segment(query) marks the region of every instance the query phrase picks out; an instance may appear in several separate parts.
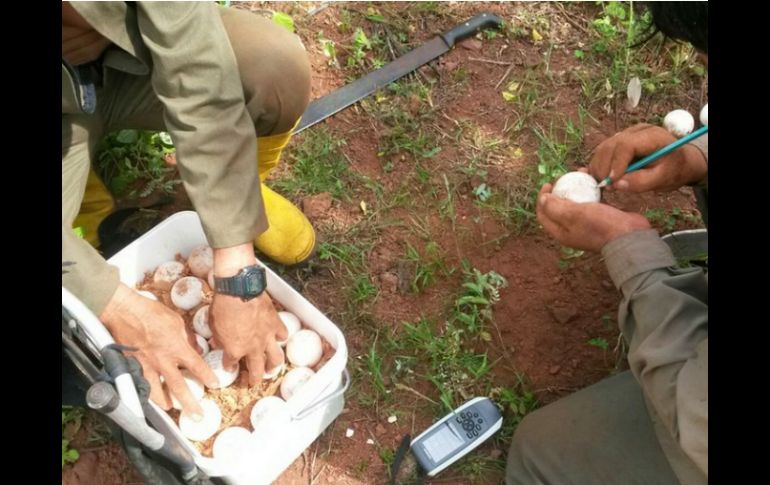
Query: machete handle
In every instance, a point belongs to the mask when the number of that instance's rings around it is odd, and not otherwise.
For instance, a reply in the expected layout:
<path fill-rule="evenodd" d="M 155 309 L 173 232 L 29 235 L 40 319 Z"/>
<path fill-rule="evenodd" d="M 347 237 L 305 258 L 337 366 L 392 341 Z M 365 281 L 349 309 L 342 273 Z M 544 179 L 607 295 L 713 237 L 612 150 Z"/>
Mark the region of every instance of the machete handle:
<path fill-rule="evenodd" d="M 448 31 L 440 35 L 449 48 L 453 47 L 455 43 L 473 35 L 483 28 L 499 28 L 503 23 L 503 19 L 492 13 L 486 12 L 475 16 L 460 24 Z"/>

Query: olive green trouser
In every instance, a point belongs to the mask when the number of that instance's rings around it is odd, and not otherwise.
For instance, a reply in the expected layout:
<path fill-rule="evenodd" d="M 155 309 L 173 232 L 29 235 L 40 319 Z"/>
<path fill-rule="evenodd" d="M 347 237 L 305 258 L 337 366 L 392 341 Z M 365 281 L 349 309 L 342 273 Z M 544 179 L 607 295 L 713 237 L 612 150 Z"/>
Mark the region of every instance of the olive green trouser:
<path fill-rule="evenodd" d="M 95 158 L 95 146 L 106 133 L 121 129 L 164 130 L 163 107 L 152 88 L 150 76 L 132 75 L 108 68 L 103 85 L 97 88 L 97 111 L 93 114 L 62 115 L 62 211 L 63 261 L 78 261 L 62 279 L 62 284 L 84 301 L 88 307 L 98 315 L 105 307 L 118 285 L 117 269 L 107 264 L 98 252 L 84 241 L 72 242 L 72 225 L 81 207 L 90 169 Z M 310 67 L 306 52 L 297 37 L 272 21 L 242 10 L 230 8 L 219 10 L 237 60 L 247 109 L 254 122 L 257 137 L 286 133 L 291 130 L 308 105 L 310 93 Z"/>
<path fill-rule="evenodd" d="M 603 484 L 654 485 L 703 484 L 707 483 L 691 463 L 682 452 L 678 459 L 680 477 L 673 471 L 657 437 L 640 388 L 632 374 L 628 371 L 606 379 L 544 407 L 528 415 L 515 431 L 507 462 L 506 485 L 598 485 Z M 670 448 L 677 445 L 672 440 L 664 445 Z"/>

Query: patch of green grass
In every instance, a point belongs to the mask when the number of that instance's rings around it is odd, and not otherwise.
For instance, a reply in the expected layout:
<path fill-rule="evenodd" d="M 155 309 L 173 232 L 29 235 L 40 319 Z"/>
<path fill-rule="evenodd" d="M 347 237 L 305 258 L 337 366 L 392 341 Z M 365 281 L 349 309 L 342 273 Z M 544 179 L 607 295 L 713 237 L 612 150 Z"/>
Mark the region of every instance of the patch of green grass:
<path fill-rule="evenodd" d="M 446 320 L 441 323 L 424 316 L 414 323 L 404 322 L 399 338 L 388 337 L 387 348 L 407 370 L 401 374 L 407 377 L 428 380 L 435 388 L 443 412 L 450 411 L 462 402 L 476 395 L 486 395 L 491 388 L 491 364 L 486 353 L 475 350 L 475 345 L 490 341 L 492 336 L 485 329 L 492 320 L 491 306 L 499 300 L 499 289 L 506 284 L 505 279 L 493 272 L 483 273 L 466 265 L 464 272 L 462 291 L 458 296 Z"/>
<path fill-rule="evenodd" d="M 539 80 L 541 72 L 531 68 L 526 71 L 524 78 L 520 82 L 512 81 L 507 86 L 508 97 L 515 107 L 514 113 L 518 116 L 513 126 L 513 132 L 516 133 L 530 126 L 535 116 L 543 110 L 543 106 L 547 101 L 541 93 L 542 84 Z"/>
<path fill-rule="evenodd" d="M 174 193 L 174 188 L 182 181 L 172 177 L 174 170 L 166 162 L 166 158 L 175 152 L 170 136 L 164 132 L 132 130 L 122 130 L 108 135 L 97 145 L 96 169 L 109 189 L 118 196 L 145 197 L 157 191 L 169 194 Z"/>
<path fill-rule="evenodd" d="M 378 335 L 376 335 L 366 356 L 367 378 L 369 382 L 374 389 L 376 394 L 375 399 L 385 399 L 388 395 L 383 375 L 383 361 L 377 345 Z"/>
<path fill-rule="evenodd" d="M 624 104 L 627 85 L 632 77 L 639 77 L 643 87 L 643 101 L 651 102 L 651 96 L 661 100 L 672 98 L 687 103 L 691 100 L 682 98 L 682 93 L 688 90 L 682 84 L 697 85 L 705 74 L 705 67 L 701 64 L 690 45 L 669 40 L 658 34 L 643 45 L 638 44 L 647 34 L 647 28 L 651 22 L 651 16 L 648 10 L 638 8 L 638 3 L 614 2 L 596 2 L 599 8 L 591 23 L 590 49 L 584 51 L 583 58 L 592 69 L 575 72 L 581 80 L 584 99 L 589 107 L 599 102 L 608 115 Z M 654 123 L 658 114 L 654 113 L 646 121 Z"/>
<path fill-rule="evenodd" d="M 350 170 L 341 148 L 346 144 L 344 139 L 336 137 L 327 127 L 322 126 L 304 132 L 299 143 L 294 148 L 288 152 L 290 169 L 287 175 L 272 181 L 271 185 L 285 196 L 292 197 L 329 192 L 335 199 L 346 199 L 349 187 L 355 176 Z"/>
<path fill-rule="evenodd" d="M 574 159 L 582 140 L 582 130 L 571 120 L 567 120 L 565 124 L 564 135 L 560 137 L 554 130 L 552 125 L 549 133 L 538 127 L 533 130 L 539 141 L 537 170 L 540 176 L 539 185 L 552 182 L 569 170 L 569 162 Z"/>
<path fill-rule="evenodd" d="M 371 281 L 366 264 L 366 257 L 371 249 L 372 241 L 361 240 L 354 243 L 323 241 L 319 244 L 317 256 L 321 262 L 328 263 L 335 276 L 342 278 L 348 316 L 360 316 L 368 313 L 368 309 L 378 295 L 379 290 Z M 335 270 L 340 270 L 341 274 L 337 274 Z"/>
<path fill-rule="evenodd" d="M 355 305 L 359 305 L 370 302 L 378 295 L 378 289 L 371 281 L 367 273 L 357 274 L 352 276 L 352 283 L 349 288 L 347 297 L 349 302 Z"/>
<path fill-rule="evenodd" d="M 536 219 L 536 200 L 540 187 L 546 183 L 550 183 L 568 171 L 571 162 L 580 158 L 583 134 L 582 119 L 577 122 L 568 119 L 564 124 L 563 132 L 559 134 L 554 129 L 553 124 L 548 132 L 538 126 L 531 128 L 539 142 L 537 154 L 538 161 L 536 166 L 523 169 L 516 174 L 516 178 L 507 184 L 504 190 L 493 194 L 485 201 L 479 200 L 475 203 L 480 207 L 489 210 L 509 228 L 521 234 L 531 228 Z"/>
<path fill-rule="evenodd" d="M 367 103 L 371 110 L 374 117 L 384 126 L 379 139 L 378 156 L 384 159 L 383 165 L 398 156 L 408 154 L 415 161 L 435 157 L 441 150 L 432 131 L 425 128 L 425 123 L 433 117 L 431 94 L 432 87 L 424 84 L 418 80 L 412 81 L 405 81 L 401 80 L 390 84 L 376 99 L 373 103 Z"/>
<path fill-rule="evenodd" d="M 404 260 L 411 268 L 413 276 L 410 286 L 414 293 L 420 293 L 435 282 L 438 273 L 442 273 L 446 276 L 450 275 L 452 272 L 447 266 L 440 246 L 433 241 L 429 241 L 423 248 L 424 257 L 414 246 L 407 242 L 406 254 Z"/>
<path fill-rule="evenodd" d="M 536 218 L 535 207 L 535 198 L 537 193 L 536 178 L 530 169 L 520 174 L 517 185 L 508 185 L 505 190 L 493 194 L 491 198 L 485 202 L 477 201 L 476 206 L 489 211 L 508 228 L 519 234 L 523 233 L 529 230 Z"/>

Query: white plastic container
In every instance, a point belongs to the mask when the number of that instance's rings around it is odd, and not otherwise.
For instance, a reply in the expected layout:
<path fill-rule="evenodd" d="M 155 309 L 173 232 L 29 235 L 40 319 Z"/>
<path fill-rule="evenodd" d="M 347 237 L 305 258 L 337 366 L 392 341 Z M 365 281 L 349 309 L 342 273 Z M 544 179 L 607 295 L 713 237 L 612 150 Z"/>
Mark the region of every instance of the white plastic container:
<path fill-rule="evenodd" d="M 347 350 L 345 339 L 339 328 L 289 285 L 268 268 L 266 268 L 269 295 L 300 319 L 303 324 L 317 332 L 336 350 L 334 355 L 287 403 L 292 419 L 285 429 L 264 438 L 256 437 L 257 443 L 252 457 L 240 466 L 234 468 L 214 459 L 202 456 L 181 433 L 176 423 L 161 409 L 157 408 L 168 423 L 175 436 L 192 455 L 200 468 L 211 477 L 220 477 L 230 485 L 259 485 L 272 483 L 305 450 L 342 411 L 344 404 L 344 392 L 349 384 L 349 376 L 346 370 Z M 110 259 L 109 263 L 119 268 L 121 282 L 133 287 L 144 278 L 145 273 L 180 254 L 186 258 L 195 247 L 207 242 L 197 212 L 185 211 L 173 215 L 132 243 Z"/>

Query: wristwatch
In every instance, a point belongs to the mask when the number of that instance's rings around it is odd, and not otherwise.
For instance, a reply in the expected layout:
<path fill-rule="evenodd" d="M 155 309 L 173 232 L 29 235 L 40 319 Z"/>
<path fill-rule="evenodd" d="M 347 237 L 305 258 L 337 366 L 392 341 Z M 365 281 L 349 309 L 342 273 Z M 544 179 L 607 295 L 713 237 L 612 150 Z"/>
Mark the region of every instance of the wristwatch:
<path fill-rule="evenodd" d="M 235 276 L 223 278 L 215 277 L 214 280 L 216 292 L 227 295 L 240 297 L 244 302 L 250 300 L 262 294 L 267 287 L 266 276 L 264 267 L 255 264 L 244 268 Z"/>

